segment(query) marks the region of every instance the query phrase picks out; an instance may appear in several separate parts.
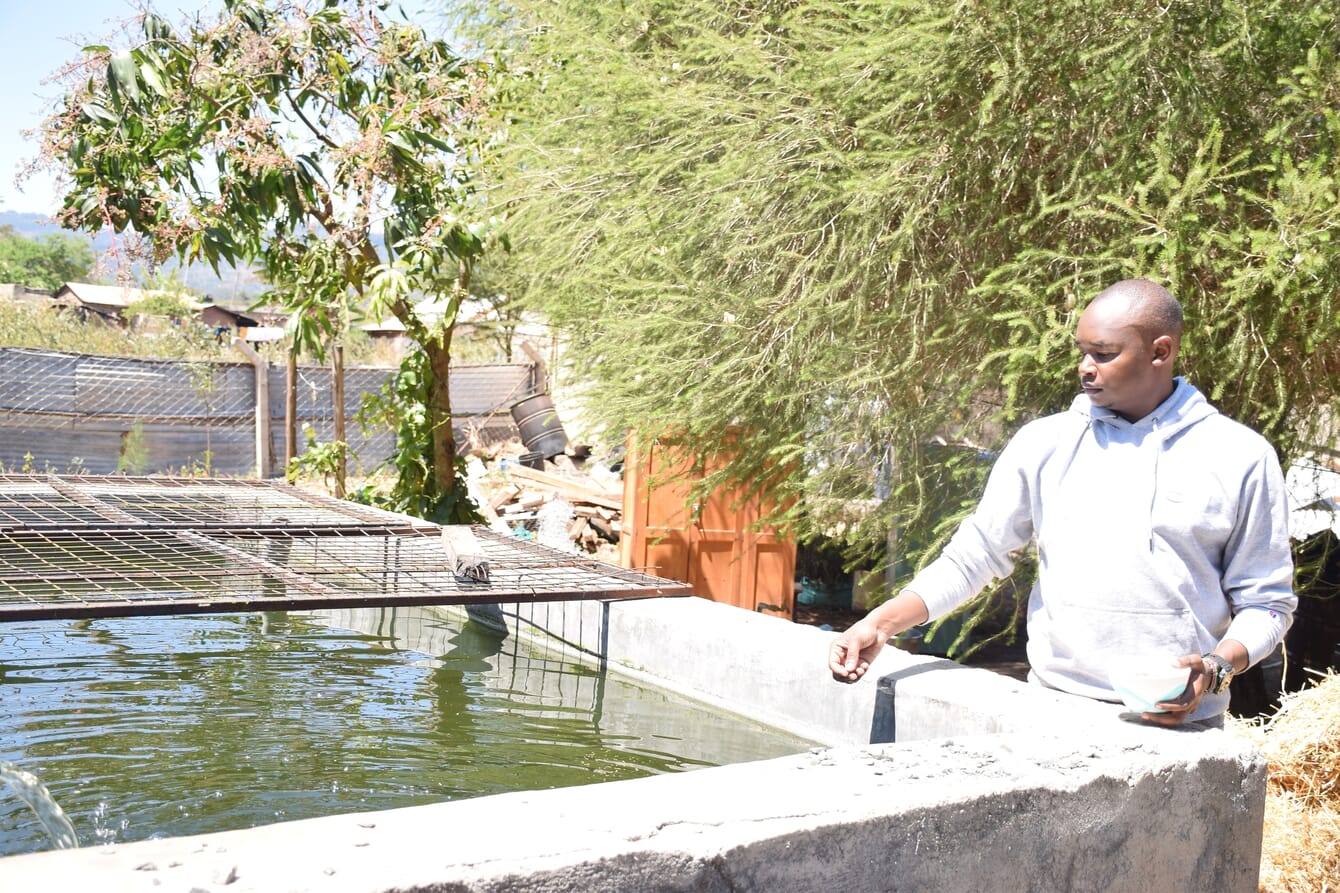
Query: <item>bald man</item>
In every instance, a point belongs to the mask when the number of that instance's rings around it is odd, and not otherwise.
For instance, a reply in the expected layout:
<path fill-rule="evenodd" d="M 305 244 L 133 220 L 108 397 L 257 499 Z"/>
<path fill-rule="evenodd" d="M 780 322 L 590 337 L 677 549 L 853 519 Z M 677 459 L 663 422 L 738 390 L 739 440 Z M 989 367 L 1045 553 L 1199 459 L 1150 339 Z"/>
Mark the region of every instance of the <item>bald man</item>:
<path fill-rule="evenodd" d="M 1081 392 L 1067 411 L 1030 422 L 1011 439 L 992 470 L 981 502 L 937 559 L 914 577 L 905 588 L 833 641 L 828 666 L 838 681 L 856 682 L 889 639 L 912 626 L 938 619 L 974 597 L 992 580 L 1011 573 L 1014 552 L 1035 541 L 1039 568 L 1026 613 L 1030 680 L 1069 693 L 1117 703 L 1107 671 L 1120 658 L 1152 656 L 1187 669 L 1189 683 L 1180 697 L 1142 715 L 1150 723 L 1222 725 L 1230 678 L 1271 654 L 1282 640 L 1296 608 L 1283 476 L 1273 448 L 1257 433 L 1219 414 L 1198 390 L 1174 373 L 1183 322 L 1181 305 L 1162 287 L 1146 280 L 1124 280 L 1104 290 L 1083 311 L 1075 331 Z"/>

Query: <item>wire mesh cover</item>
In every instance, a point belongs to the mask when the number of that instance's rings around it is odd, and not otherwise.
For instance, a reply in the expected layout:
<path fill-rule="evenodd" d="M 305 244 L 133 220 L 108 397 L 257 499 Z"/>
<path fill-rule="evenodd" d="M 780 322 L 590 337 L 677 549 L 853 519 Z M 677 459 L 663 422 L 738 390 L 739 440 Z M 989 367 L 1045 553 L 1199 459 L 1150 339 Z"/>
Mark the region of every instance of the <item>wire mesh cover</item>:
<path fill-rule="evenodd" d="M 474 531 L 490 563 L 490 582 L 459 581 L 450 570 L 438 525 L 308 493 L 284 484 L 263 481 L 115 477 L 0 475 L 0 622 L 15 620 L 428 604 L 471 604 L 688 594 L 688 586 L 567 554 L 478 528 Z"/>

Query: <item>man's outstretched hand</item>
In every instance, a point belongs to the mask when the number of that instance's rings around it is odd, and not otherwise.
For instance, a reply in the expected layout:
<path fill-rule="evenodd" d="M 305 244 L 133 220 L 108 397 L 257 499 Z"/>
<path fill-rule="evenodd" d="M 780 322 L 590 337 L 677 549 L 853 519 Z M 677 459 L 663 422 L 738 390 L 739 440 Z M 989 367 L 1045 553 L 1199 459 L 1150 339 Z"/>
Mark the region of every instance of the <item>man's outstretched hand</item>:
<path fill-rule="evenodd" d="M 928 611 L 922 598 L 911 590 L 904 589 L 893 598 L 881 604 L 834 640 L 829 650 L 829 669 L 836 680 L 849 683 L 860 679 L 891 637 L 928 620 Z"/>
<path fill-rule="evenodd" d="M 868 618 L 858 622 L 836 638 L 830 647 L 829 666 L 835 680 L 848 683 L 858 681 L 866 672 L 872 662 L 884 646 L 885 640 L 874 624 Z"/>

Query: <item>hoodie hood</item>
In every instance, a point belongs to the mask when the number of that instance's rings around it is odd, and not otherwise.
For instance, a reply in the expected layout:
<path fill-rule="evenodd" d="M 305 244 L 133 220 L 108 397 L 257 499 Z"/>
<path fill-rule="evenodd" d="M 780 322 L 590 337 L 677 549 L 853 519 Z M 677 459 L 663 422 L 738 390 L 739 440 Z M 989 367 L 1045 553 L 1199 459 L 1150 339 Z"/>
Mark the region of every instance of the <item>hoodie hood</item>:
<path fill-rule="evenodd" d="M 1131 481 L 1133 485 L 1147 487 L 1140 520 L 1129 519 L 1142 528 L 1143 538 L 1151 552 L 1154 548 L 1154 510 L 1161 486 L 1162 454 L 1169 441 L 1182 431 L 1219 413 L 1195 387 L 1179 376 L 1174 379 L 1174 390 L 1167 399 L 1146 416 L 1133 422 L 1106 408 L 1094 406 L 1087 395 L 1080 393 L 1071 404 L 1071 413 L 1084 423 L 1076 426 L 1077 434 L 1070 457 L 1061 476 L 1062 481 L 1069 477 L 1081 450 L 1094 449 L 1116 453 L 1135 453 L 1119 471 L 1113 466 L 1112 471 Z"/>
<path fill-rule="evenodd" d="M 1127 420 L 1110 409 L 1094 406 L 1088 396 L 1082 393 L 1077 395 L 1069 408 L 1083 417 L 1089 425 L 1109 425 L 1116 429 L 1124 429 L 1153 431 L 1160 442 L 1164 441 L 1189 426 L 1219 412 L 1207 401 L 1198 389 L 1179 376 L 1174 379 L 1174 390 L 1168 398 L 1145 417 L 1133 422 Z"/>

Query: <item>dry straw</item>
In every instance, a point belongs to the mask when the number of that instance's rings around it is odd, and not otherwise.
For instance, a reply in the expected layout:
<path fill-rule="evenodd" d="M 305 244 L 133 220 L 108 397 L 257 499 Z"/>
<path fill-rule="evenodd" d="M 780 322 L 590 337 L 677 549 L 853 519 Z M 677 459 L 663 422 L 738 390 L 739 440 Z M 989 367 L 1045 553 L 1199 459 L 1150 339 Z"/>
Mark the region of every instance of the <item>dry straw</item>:
<path fill-rule="evenodd" d="M 1285 696 L 1279 712 L 1263 722 L 1231 721 L 1230 729 L 1251 739 L 1267 757 L 1269 769 L 1259 889 L 1264 893 L 1315 893 L 1340 890 L 1340 676 L 1330 672 L 1311 687 Z"/>

